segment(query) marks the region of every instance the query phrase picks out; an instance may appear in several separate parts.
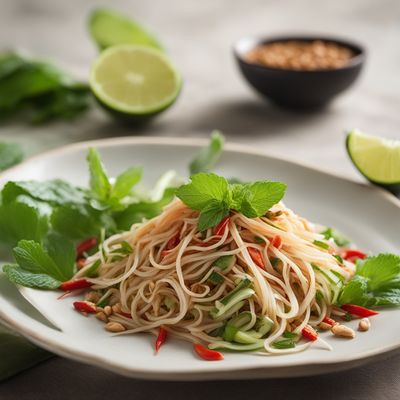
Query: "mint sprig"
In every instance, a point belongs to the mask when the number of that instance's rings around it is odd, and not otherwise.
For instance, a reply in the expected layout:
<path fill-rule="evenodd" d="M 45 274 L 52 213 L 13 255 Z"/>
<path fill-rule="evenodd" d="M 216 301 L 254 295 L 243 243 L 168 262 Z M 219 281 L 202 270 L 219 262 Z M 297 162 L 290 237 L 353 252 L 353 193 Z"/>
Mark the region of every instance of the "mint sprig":
<path fill-rule="evenodd" d="M 400 256 L 389 254 L 380 254 L 357 262 L 357 266 L 356 273 L 352 280 L 344 287 L 339 298 L 339 305 L 348 304 L 353 304 L 370 307 L 377 306 L 400 306 Z"/>
<path fill-rule="evenodd" d="M 178 189 L 176 194 L 186 205 L 192 209 L 200 212 L 199 223 L 199 230 L 203 231 L 216 225 L 233 210 L 243 214 L 249 218 L 254 218 L 262 216 L 274 205 L 278 203 L 283 197 L 286 189 L 286 185 L 280 182 L 266 181 L 261 181 L 245 184 L 229 184 L 225 178 L 211 173 L 200 173 L 191 176 L 191 183 L 182 186 Z"/>

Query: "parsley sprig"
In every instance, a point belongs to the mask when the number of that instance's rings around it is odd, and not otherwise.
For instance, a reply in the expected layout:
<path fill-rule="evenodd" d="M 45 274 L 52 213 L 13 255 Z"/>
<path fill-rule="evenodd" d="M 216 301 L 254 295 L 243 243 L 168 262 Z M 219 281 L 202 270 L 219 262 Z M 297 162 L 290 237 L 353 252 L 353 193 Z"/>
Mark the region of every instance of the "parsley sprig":
<path fill-rule="evenodd" d="M 191 183 L 182 186 L 178 189 L 176 194 L 186 205 L 192 209 L 200 212 L 198 230 L 203 231 L 216 225 L 233 210 L 241 213 L 247 217 L 254 218 L 264 215 L 271 207 L 279 202 L 283 198 L 286 189 L 286 185 L 280 182 L 266 181 L 261 181 L 245 184 L 229 184 L 225 178 L 212 173 L 199 173 L 191 176 Z"/>

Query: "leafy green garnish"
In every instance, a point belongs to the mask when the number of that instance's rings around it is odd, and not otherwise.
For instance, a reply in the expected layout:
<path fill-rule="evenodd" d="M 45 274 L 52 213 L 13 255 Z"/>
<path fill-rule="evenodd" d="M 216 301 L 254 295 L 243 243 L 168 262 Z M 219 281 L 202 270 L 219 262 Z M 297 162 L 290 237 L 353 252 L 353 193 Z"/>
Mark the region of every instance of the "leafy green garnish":
<path fill-rule="evenodd" d="M 37 123 L 47 121 L 54 118 L 68 119 L 77 116 L 89 107 L 91 99 L 91 94 L 87 85 L 78 83 L 48 61 L 33 60 L 12 52 L 0 53 L 0 119 L 9 118 L 18 114 L 27 115 L 31 122 Z"/>
<path fill-rule="evenodd" d="M 326 240 L 333 239 L 337 246 L 342 247 L 348 246 L 351 242 L 338 231 L 333 228 L 329 227 L 324 231 L 320 233 L 323 234 Z"/>
<path fill-rule="evenodd" d="M 220 132 L 215 130 L 211 134 L 211 139 L 208 146 L 200 150 L 200 151 L 193 160 L 190 164 L 189 168 L 190 172 L 190 175 L 196 174 L 202 172 L 208 172 L 212 170 L 215 164 L 218 160 L 222 152 L 224 143 L 224 137 Z"/>
<path fill-rule="evenodd" d="M 276 341 L 271 344 L 272 346 L 273 347 L 277 349 L 288 349 L 293 348 L 296 346 L 295 341 L 291 338 L 287 338 L 277 341 Z"/>
<path fill-rule="evenodd" d="M 5 273 L 12 282 L 25 286 L 43 289 L 55 289 L 59 287 L 60 283 L 68 280 L 74 275 L 75 261 L 75 248 L 72 242 L 57 234 L 51 234 L 46 239 L 46 246 L 32 240 L 21 240 L 13 251 L 16 264 L 8 264 L 2 268 Z"/>
<path fill-rule="evenodd" d="M 252 218 L 258 217 L 264 215 L 271 207 L 282 199 L 285 193 L 286 185 L 279 182 L 260 181 L 248 184 L 236 184 L 230 185 L 225 178 L 211 173 L 199 173 L 191 177 L 191 183 L 181 186 L 177 191 L 177 196 L 189 207 L 200 212 L 199 225 L 199 230 L 205 230 L 218 224 L 222 219 L 228 215 L 230 210 L 238 211 L 247 217 Z"/>
<path fill-rule="evenodd" d="M 370 307 L 377 306 L 400 306 L 400 256 L 389 254 L 381 254 L 362 260 L 357 261 L 356 275 L 343 289 L 338 301 L 340 305 L 347 304 L 353 304 Z"/>
<path fill-rule="evenodd" d="M 14 165 L 19 163 L 23 158 L 23 152 L 21 148 L 18 144 L 14 143 L 6 143 L 0 142 L 0 171 L 8 168 Z"/>

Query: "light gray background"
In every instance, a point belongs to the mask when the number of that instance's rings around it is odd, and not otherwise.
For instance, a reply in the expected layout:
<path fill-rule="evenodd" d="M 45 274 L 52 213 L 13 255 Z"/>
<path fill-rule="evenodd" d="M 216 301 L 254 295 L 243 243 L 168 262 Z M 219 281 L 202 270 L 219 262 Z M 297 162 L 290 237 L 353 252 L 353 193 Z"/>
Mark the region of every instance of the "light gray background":
<path fill-rule="evenodd" d="M 75 122 L 33 127 L 20 123 L 0 127 L 0 140 L 12 140 L 22 144 L 28 155 L 76 141 L 122 135 L 206 136 L 212 128 L 221 129 L 229 140 L 250 144 L 286 158 L 298 160 L 360 180 L 359 176 L 346 157 L 344 145 L 344 130 L 355 127 L 391 138 L 400 138 L 400 0 L 279 0 L 250 0 L 244 1 L 214 0 L 144 0 L 140 1 L 42 0 L 0 0 L 0 48 L 20 47 L 36 55 L 52 57 L 82 79 L 86 78 L 96 51 L 87 34 L 85 23 L 90 9 L 100 5 L 111 5 L 147 24 L 162 40 L 184 77 L 185 82 L 182 94 L 175 106 L 147 127 L 138 129 L 119 126 L 97 108 Z M 260 399 L 277 397 L 302 399 L 319 397 L 329 399 L 397 400 L 400 396 L 400 356 L 394 354 L 388 360 L 346 372 L 312 378 L 258 381 L 194 383 L 167 383 L 130 380 L 102 370 L 58 358 L 47 362 L 0 385 L 1 400 L 92 398 L 110 398 L 127 397 L 135 399 L 160 398 L 189 399 L 236 399 L 243 398 Z M 276 34 L 289 32 L 313 32 L 348 37 L 364 43 L 368 50 L 368 62 L 357 85 L 322 112 L 311 114 L 290 113 L 273 108 L 256 97 L 241 79 L 232 58 L 231 46 L 236 39 L 249 34 Z"/>

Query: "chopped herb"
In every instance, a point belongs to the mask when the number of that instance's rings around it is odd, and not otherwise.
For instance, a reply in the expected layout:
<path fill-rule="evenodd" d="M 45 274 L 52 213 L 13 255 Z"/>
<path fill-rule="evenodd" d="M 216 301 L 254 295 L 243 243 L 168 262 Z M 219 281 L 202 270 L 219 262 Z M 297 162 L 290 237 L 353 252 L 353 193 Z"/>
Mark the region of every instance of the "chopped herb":
<path fill-rule="evenodd" d="M 323 249 L 328 250 L 330 248 L 329 244 L 326 243 L 318 240 L 314 240 L 313 243 L 314 244 L 319 247 Z"/>
<path fill-rule="evenodd" d="M 114 254 L 121 254 L 128 255 L 132 253 L 133 251 L 133 249 L 131 245 L 126 241 L 122 241 L 120 244 L 120 247 L 117 248 L 112 250 L 111 253 Z"/>
<path fill-rule="evenodd" d="M 88 277 L 94 277 L 97 273 L 97 271 L 101 264 L 101 260 L 96 260 L 87 270 L 85 275 Z"/>
<path fill-rule="evenodd" d="M 327 240 L 332 239 L 333 239 L 337 246 L 342 247 L 348 246 L 351 242 L 339 232 L 334 229 L 330 227 L 325 230 L 326 231 L 321 232 Z"/>
<path fill-rule="evenodd" d="M 272 343 L 272 347 L 276 348 L 277 349 L 288 349 L 293 348 L 296 346 L 295 342 L 291 339 L 287 338 L 289 339 L 283 339 Z"/>
<path fill-rule="evenodd" d="M 222 256 L 217 259 L 212 265 L 219 268 L 222 271 L 229 267 L 232 263 L 235 257 L 234 255 L 225 255 L 227 256 Z"/>
<path fill-rule="evenodd" d="M 272 257 L 269 259 L 271 264 L 273 268 L 276 268 L 277 267 L 280 260 L 278 259 L 280 258 Z"/>
<path fill-rule="evenodd" d="M 286 331 L 282 336 L 285 338 L 292 339 L 297 339 L 299 335 L 295 333 Z"/>
<path fill-rule="evenodd" d="M 264 239 L 262 237 L 256 236 L 254 239 L 256 243 L 260 244 L 264 244 L 266 243 Z"/>
<path fill-rule="evenodd" d="M 347 312 L 346 313 L 344 316 L 344 319 L 347 321 L 351 321 L 353 318 L 351 313 Z"/>
<path fill-rule="evenodd" d="M 222 275 L 216 272 L 212 272 L 210 276 L 209 275 L 209 279 L 212 283 L 216 284 L 220 284 L 223 283 L 225 279 L 224 278 Z"/>
<path fill-rule="evenodd" d="M 340 256 L 335 254 L 334 256 L 333 254 L 334 259 L 335 257 L 336 259 L 337 260 L 339 264 L 343 264 L 344 260 L 343 262 L 342 256 L 341 258 Z"/>

